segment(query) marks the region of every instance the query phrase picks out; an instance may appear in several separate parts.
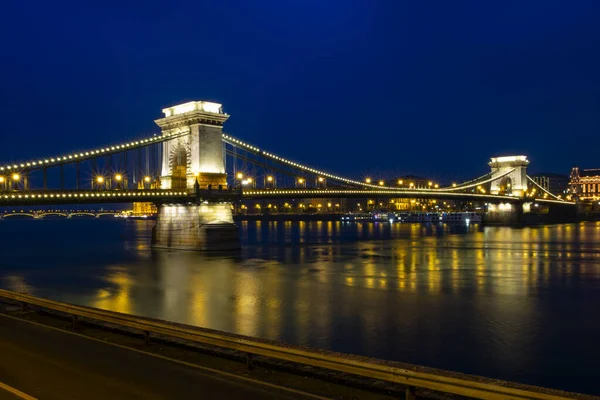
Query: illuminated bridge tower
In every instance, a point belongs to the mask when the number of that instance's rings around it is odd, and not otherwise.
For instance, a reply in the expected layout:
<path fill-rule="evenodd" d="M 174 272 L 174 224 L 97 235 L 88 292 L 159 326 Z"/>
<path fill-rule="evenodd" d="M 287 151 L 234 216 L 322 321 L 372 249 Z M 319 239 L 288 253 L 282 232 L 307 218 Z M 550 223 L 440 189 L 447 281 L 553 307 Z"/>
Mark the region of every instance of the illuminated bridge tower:
<path fill-rule="evenodd" d="M 223 112 L 221 104 L 202 101 L 195 101 L 163 109 L 164 117 L 155 121 L 164 134 L 182 135 L 174 139 L 163 143 L 162 173 L 160 178 L 162 189 L 181 189 L 193 191 L 197 183 L 200 189 L 224 190 L 227 186 L 222 143 L 222 134 L 223 124 L 230 116 Z M 202 201 L 197 204 L 162 204 L 158 206 L 157 221 L 153 231 L 152 246 L 158 248 L 184 249 L 191 250 L 232 250 L 240 247 L 237 228 L 233 221 L 231 203 Z"/>
<path fill-rule="evenodd" d="M 206 189 L 209 185 L 216 190 L 220 184 L 224 188 L 226 184 L 226 177 L 222 146 L 222 131 L 224 122 L 229 118 L 228 114 L 223 113 L 221 104 L 202 101 L 195 101 L 163 109 L 165 117 L 155 121 L 164 134 L 179 134 L 189 132 L 189 134 L 163 143 L 163 154 L 161 180 L 161 189 L 193 189 L 197 179 L 201 189 Z"/>
<path fill-rule="evenodd" d="M 496 195 L 501 194 L 519 197 L 523 197 L 528 187 L 527 178 L 527 167 L 529 163 L 526 156 L 511 156 L 491 158 L 489 165 L 492 171 L 492 178 L 499 177 L 491 182 L 490 193 Z"/>
<path fill-rule="evenodd" d="M 523 198 L 528 187 L 526 170 L 529 163 L 526 156 L 510 156 L 491 158 L 489 165 L 492 171 L 492 178 L 496 178 L 491 182 L 490 193 L 496 195 L 505 195 Z M 500 203 L 498 204 L 488 204 L 483 218 L 484 224 L 495 224 L 517 226 L 523 224 L 523 215 L 526 210 L 525 204 L 516 203 Z"/>

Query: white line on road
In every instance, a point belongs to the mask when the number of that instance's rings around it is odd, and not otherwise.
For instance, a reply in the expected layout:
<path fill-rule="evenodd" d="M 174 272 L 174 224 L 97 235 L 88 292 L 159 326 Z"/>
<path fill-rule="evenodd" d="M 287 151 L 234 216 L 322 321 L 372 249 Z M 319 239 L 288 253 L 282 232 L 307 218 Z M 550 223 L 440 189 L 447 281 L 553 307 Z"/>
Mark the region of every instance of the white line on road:
<path fill-rule="evenodd" d="M 10 386 L 1 382 L 0 383 L 0 390 L 4 390 L 16 396 L 21 399 L 28 400 L 38 400 L 34 397 L 33 397 Z"/>
<path fill-rule="evenodd" d="M 227 380 L 223 378 L 230 378 L 278 390 L 301 396 L 318 400 L 329 400 L 329 398 L 279 385 L 244 376 L 223 371 L 175 359 L 157 354 L 110 342 L 100 339 L 74 332 L 65 330 L 51 326 L 2 313 L 0 313 L 0 317 L 3 317 L 40 327 L 83 338 L 89 340 L 135 352 L 152 357 L 187 366 L 202 371 L 213 373 L 212 379 Z M 39 400 L 14 389 L 12 389 L 22 394 L 24 400 Z M 212 376 L 205 373 L 205 376 Z"/>

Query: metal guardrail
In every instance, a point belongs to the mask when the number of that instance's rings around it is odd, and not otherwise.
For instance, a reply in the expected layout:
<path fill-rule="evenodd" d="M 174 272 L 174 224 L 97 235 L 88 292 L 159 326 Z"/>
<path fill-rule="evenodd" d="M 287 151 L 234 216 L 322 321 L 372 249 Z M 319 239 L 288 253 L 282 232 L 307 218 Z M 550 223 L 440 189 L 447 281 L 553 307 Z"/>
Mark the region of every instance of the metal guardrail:
<path fill-rule="evenodd" d="M 189 326 L 171 323 L 119 313 L 58 302 L 0 289 L 0 298 L 20 303 L 24 306 L 31 305 L 71 315 L 75 324 L 78 317 L 94 320 L 140 330 L 148 341 L 151 333 L 239 351 L 247 355 L 249 364 L 251 364 L 252 354 L 290 362 L 392 383 L 406 386 L 406 399 L 415 399 L 414 388 L 420 388 L 474 398 L 495 400 L 518 399 L 536 399 L 547 400 L 570 399 L 594 399 L 594 396 L 572 393 L 509 382 L 489 379 L 375 359 L 327 351 L 316 351 L 262 340 Z M 423 372 L 417 369 L 428 370 Z"/>

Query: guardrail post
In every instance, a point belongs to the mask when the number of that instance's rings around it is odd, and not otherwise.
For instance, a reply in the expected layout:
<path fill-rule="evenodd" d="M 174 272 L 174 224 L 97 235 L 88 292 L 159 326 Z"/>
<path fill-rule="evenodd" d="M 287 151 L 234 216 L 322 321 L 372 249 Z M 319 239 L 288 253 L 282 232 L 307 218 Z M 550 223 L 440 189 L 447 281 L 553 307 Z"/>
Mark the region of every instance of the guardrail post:
<path fill-rule="evenodd" d="M 406 387 L 405 392 L 405 399 L 408 400 L 416 400 L 417 398 L 415 392 L 415 388 L 413 387 Z"/>
<path fill-rule="evenodd" d="M 252 354 L 247 352 L 246 359 L 247 366 L 249 370 L 253 369 L 253 363 Z"/>

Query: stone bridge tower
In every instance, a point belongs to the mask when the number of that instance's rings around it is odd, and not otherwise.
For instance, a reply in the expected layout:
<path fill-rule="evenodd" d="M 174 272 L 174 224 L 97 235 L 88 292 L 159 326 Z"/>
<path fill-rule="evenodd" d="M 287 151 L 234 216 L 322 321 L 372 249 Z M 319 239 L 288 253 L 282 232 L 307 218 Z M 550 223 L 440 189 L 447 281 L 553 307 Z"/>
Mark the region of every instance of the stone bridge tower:
<path fill-rule="evenodd" d="M 163 109 L 165 117 L 155 121 L 164 133 L 184 135 L 163 143 L 163 153 L 161 177 L 161 189 L 193 189 L 197 180 L 201 189 L 211 188 L 215 190 L 226 187 L 226 177 L 223 153 L 222 134 L 222 126 L 229 116 L 223 112 L 221 104 L 202 101 L 195 101 Z M 158 204 L 157 223 L 153 229 L 152 246 L 158 248 L 194 250 L 239 250 L 240 244 L 237 227 L 233 222 L 231 204 L 221 201 L 209 201 L 205 200 L 183 204 Z"/>
<path fill-rule="evenodd" d="M 527 167 L 529 163 L 526 156 L 521 155 L 519 156 L 509 156 L 492 158 L 488 164 L 491 168 L 492 178 L 499 177 L 491 182 L 490 194 L 501 194 L 522 197 L 528 188 L 527 175 Z"/>
<path fill-rule="evenodd" d="M 194 101 L 163 109 L 164 118 L 154 120 L 164 134 L 175 134 L 189 132 L 189 134 L 163 143 L 163 156 L 161 174 L 161 189 L 193 189 L 197 179 L 201 188 L 206 189 L 210 186 L 215 189 L 226 186 L 226 178 L 222 144 L 222 131 L 224 122 L 230 117 L 224 113 L 221 104 L 204 101 Z"/>

